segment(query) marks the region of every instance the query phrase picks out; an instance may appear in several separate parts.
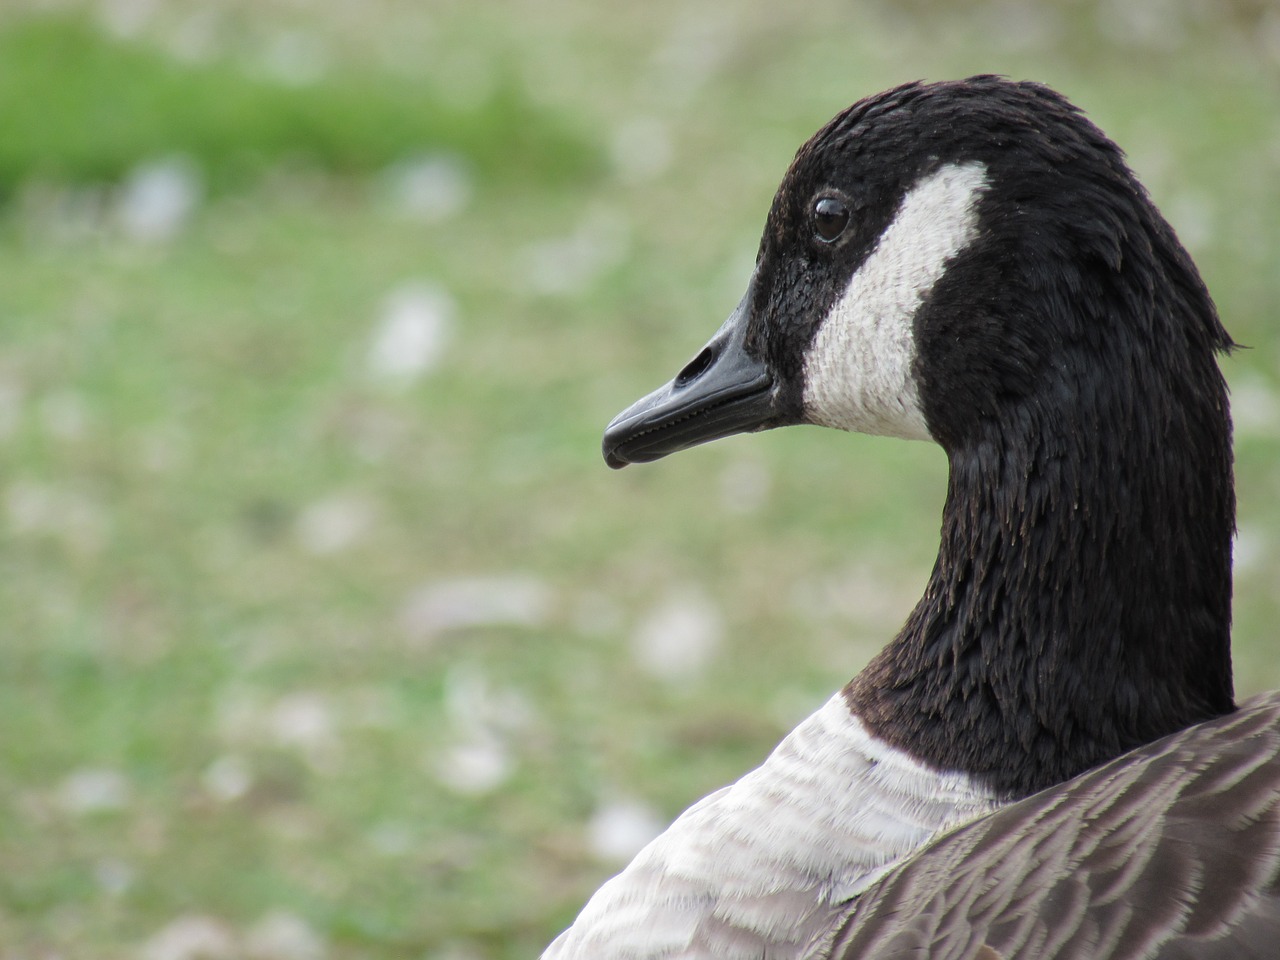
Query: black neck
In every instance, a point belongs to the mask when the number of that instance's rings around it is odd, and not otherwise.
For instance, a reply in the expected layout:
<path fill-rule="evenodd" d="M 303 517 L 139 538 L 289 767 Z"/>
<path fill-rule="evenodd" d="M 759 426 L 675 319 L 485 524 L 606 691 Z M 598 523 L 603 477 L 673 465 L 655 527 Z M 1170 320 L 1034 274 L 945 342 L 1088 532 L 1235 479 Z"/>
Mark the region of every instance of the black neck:
<path fill-rule="evenodd" d="M 938 557 L 926 591 L 898 637 L 845 689 L 852 709 L 881 737 L 940 769 L 968 771 L 1008 798 L 1023 796 L 1076 775 L 1138 745 L 1233 709 L 1229 637 L 1234 504 L 1228 399 L 1213 351 L 1229 344 L 1196 277 L 1190 288 L 1148 295 L 1154 334 L 1112 324 L 1102 341 L 1070 343 L 1039 371 L 1034 385 L 995 419 L 976 420 L 946 443 L 951 473 Z"/>

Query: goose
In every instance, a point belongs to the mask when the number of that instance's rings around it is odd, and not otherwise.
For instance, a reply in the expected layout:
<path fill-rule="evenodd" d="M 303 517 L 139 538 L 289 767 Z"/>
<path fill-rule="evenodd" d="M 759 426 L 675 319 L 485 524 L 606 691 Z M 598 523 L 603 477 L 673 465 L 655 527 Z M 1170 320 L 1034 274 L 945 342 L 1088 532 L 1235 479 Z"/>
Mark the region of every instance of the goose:
<path fill-rule="evenodd" d="M 938 555 L 923 595 L 902 628 L 864 670 L 788 735 L 758 768 L 693 805 L 594 895 L 543 960 L 850 960 L 863 957 L 1004 958 L 1280 957 L 1280 692 L 1235 704 L 1230 655 L 1231 548 L 1235 509 L 1228 395 L 1217 357 L 1233 347 L 1197 269 L 1112 142 L 1067 99 L 1046 86 L 985 75 L 958 81 L 906 84 L 860 101 L 836 116 L 799 149 L 772 203 L 747 291 L 724 325 L 674 379 L 616 416 L 603 437 L 604 460 L 615 469 L 737 434 L 799 423 L 938 443 L 949 462 Z"/>

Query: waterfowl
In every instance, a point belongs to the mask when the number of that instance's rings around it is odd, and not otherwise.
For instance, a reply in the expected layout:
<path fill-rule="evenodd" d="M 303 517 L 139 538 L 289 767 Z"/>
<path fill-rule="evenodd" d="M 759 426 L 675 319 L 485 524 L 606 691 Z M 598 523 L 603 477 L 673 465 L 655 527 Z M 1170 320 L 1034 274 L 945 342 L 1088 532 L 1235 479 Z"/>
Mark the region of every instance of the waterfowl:
<path fill-rule="evenodd" d="M 957 82 L 907 84 L 853 104 L 802 145 L 774 197 L 745 297 L 709 343 L 673 380 L 618 415 L 604 434 L 604 458 L 613 467 L 648 461 L 727 435 L 801 423 L 939 443 L 950 463 L 938 556 L 923 597 L 881 654 L 749 774 L 694 805 L 593 896 L 574 923 L 544 953 L 545 960 L 672 958 L 1037 957 L 1256 957 L 1280 955 L 1280 693 L 1234 704 L 1229 641 L 1234 500 L 1229 407 L 1216 355 L 1232 346 L 1195 266 L 1112 142 L 1062 96 L 1041 85 L 981 75 Z"/>

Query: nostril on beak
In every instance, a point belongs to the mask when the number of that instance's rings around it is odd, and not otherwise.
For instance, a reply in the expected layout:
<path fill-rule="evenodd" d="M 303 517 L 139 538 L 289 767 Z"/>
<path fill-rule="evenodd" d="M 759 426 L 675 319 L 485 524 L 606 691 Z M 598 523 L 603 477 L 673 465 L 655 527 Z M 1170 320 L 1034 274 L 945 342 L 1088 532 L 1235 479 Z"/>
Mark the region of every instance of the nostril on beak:
<path fill-rule="evenodd" d="M 684 387 L 702 375 L 711 365 L 714 359 L 714 353 L 710 347 L 705 347 L 675 378 L 674 384 L 677 388 Z"/>

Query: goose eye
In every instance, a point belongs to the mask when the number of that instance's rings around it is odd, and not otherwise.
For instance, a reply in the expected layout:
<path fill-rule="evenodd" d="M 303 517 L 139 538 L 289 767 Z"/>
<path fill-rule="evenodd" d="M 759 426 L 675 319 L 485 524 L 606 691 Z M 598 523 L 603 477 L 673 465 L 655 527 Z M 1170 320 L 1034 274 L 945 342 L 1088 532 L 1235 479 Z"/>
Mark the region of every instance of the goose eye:
<path fill-rule="evenodd" d="M 848 209 L 842 201 L 831 197 L 823 197 L 816 202 L 814 208 L 814 227 L 817 238 L 824 243 L 832 243 L 842 234 L 848 223 L 850 214 Z"/>

